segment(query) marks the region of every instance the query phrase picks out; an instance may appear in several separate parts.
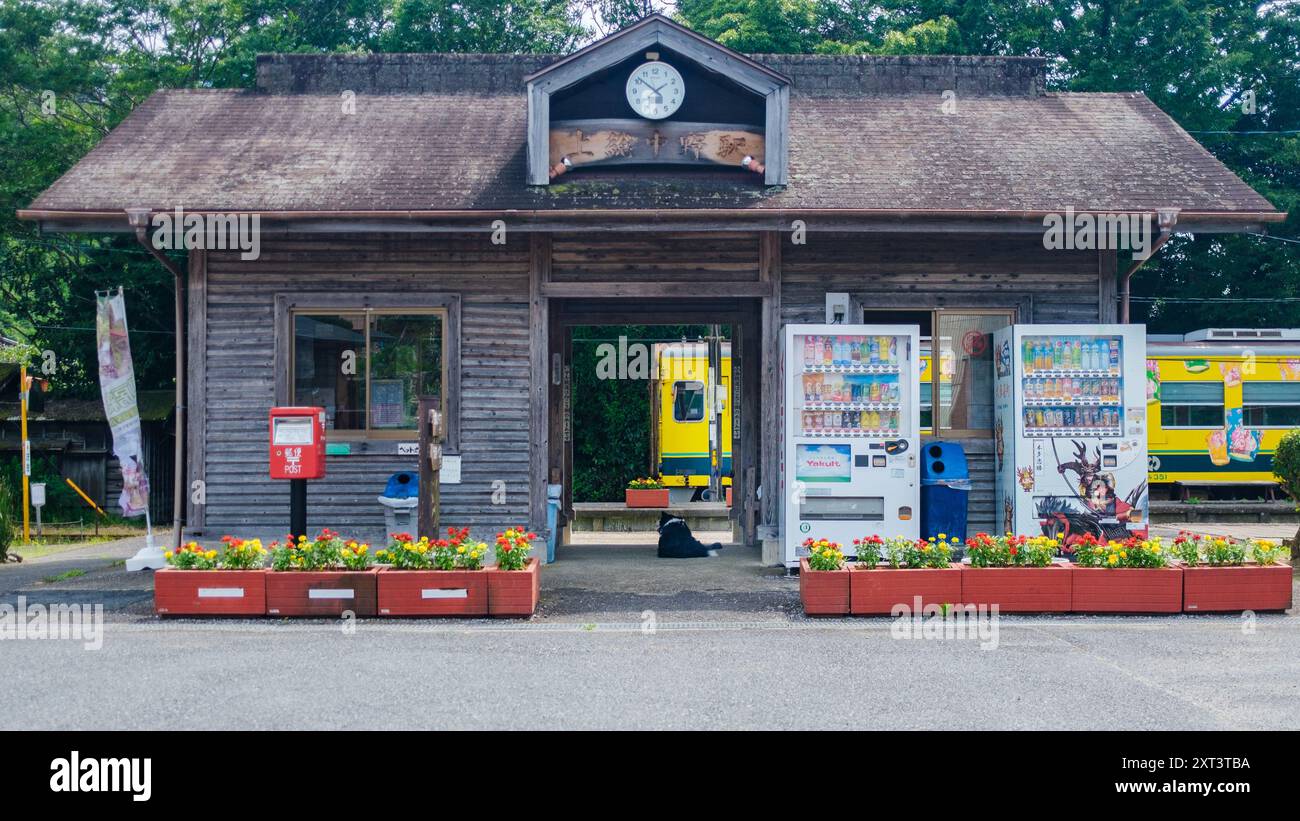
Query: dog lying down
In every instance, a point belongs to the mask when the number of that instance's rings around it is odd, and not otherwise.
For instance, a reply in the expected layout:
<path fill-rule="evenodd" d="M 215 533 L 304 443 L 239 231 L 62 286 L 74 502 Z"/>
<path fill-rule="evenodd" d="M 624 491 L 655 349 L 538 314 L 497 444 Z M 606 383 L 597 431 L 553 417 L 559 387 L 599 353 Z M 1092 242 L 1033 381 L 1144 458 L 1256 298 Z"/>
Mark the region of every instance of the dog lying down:
<path fill-rule="evenodd" d="M 707 546 L 694 537 L 689 527 L 682 518 L 671 517 L 668 513 L 662 511 L 659 525 L 658 558 L 696 558 L 717 556 L 722 547 L 719 542 Z"/>

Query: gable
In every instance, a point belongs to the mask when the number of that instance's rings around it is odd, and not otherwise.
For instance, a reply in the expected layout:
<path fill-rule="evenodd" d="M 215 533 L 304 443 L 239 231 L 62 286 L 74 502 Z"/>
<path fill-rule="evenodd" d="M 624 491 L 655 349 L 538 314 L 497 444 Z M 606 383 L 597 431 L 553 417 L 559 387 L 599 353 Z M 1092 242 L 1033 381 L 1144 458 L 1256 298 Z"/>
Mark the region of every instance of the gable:
<path fill-rule="evenodd" d="M 657 14 L 527 76 L 528 114 L 527 183 L 546 186 L 551 180 L 583 165 L 704 165 L 760 173 L 765 185 L 785 185 L 788 179 L 787 160 L 789 79 L 758 62 L 712 42 Z M 674 89 L 684 86 L 685 96 L 670 99 L 669 113 L 637 109 L 630 96 L 636 80 L 649 89 L 643 78 L 660 73 Z"/>

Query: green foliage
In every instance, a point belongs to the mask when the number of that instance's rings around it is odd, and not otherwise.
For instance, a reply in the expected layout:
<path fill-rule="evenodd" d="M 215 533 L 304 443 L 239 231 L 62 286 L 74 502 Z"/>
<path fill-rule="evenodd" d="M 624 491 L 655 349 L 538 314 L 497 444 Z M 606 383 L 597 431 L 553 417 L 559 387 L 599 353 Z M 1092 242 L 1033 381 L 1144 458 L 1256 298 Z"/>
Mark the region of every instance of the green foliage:
<path fill-rule="evenodd" d="M 1273 459 L 1273 468 L 1275 477 L 1300 508 L 1300 428 L 1289 432 L 1282 437 L 1275 451 Z"/>
<path fill-rule="evenodd" d="M 90 521 L 99 515 L 92 509 L 66 484 L 59 471 L 56 458 L 52 456 L 33 453 L 31 483 L 46 483 L 46 503 L 42 510 L 42 517 L 44 522 Z M 12 496 L 6 508 L 21 523 L 21 460 L 16 453 L 0 457 L 0 482 L 12 489 Z"/>
<path fill-rule="evenodd" d="M 19 536 L 20 526 L 15 518 L 15 510 L 17 506 L 14 502 L 12 488 L 7 476 L 0 474 L 0 563 L 7 561 L 9 549 Z"/>

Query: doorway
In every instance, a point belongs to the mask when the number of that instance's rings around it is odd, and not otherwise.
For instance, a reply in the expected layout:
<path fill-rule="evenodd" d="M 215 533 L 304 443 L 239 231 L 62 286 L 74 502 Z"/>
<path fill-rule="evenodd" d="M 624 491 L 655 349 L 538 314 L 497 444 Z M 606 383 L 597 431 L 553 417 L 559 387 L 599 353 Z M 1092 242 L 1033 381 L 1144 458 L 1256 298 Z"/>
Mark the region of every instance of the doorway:
<path fill-rule="evenodd" d="M 562 486 L 561 522 L 566 543 L 600 543 L 602 536 L 588 533 L 594 519 L 604 516 L 598 529 L 611 533 L 609 543 L 654 544 L 659 510 L 629 511 L 622 499 L 623 473 L 636 473 L 635 478 L 659 478 L 666 487 L 670 515 L 684 517 L 703 540 L 753 545 L 756 527 L 755 491 L 759 480 L 760 300 L 708 300 L 553 299 L 548 301 L 551 369 L 548 462 L 551 481 Z M 616 413 L 639 430 L 613 433 L 602 414 Z M 636 448 L 637 454 L 602 452 L 602 448 Z"/>

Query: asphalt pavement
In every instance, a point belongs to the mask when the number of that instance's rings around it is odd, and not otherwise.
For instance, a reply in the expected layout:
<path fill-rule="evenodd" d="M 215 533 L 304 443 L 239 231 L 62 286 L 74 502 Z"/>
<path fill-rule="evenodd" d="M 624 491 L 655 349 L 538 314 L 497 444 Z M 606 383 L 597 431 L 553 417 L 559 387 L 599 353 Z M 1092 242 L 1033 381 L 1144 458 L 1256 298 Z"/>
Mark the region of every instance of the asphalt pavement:
<path fill-rule="evenodd" d="M 720 558 L 677 562 L 656 559 L 648 546 L 562 547 L 559 562 L 545 568 L 541 611 L 528 621 L 161 620 L 152 615 L 150 574 L 128 574 L 115 562 L 135 549 L 121 544 L 0 568 L 0 603 L 103 603 L 103 641 L 35 638 L 0 640 L 0 657 L 9 696 L 0 705 L 2 729 L 435 728 L 608 728 L 653 729 L 795 728 L 1114 729 L 1300 729 L 1300 615 L 1124 617 L 1003 617 L 966 636 L 909 637 L 890 619 L 809 619 L 799 609 L 797 579 L 758 565 L 755 549 L 727 548 Z M 85 569 L 85 575 L 56 578 L 69 568 Z"/>

